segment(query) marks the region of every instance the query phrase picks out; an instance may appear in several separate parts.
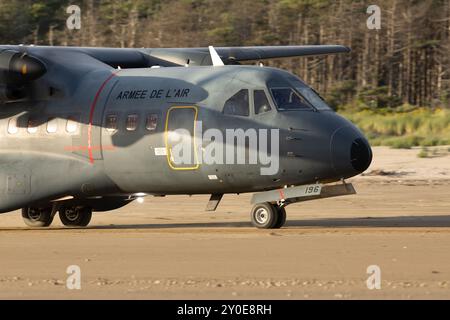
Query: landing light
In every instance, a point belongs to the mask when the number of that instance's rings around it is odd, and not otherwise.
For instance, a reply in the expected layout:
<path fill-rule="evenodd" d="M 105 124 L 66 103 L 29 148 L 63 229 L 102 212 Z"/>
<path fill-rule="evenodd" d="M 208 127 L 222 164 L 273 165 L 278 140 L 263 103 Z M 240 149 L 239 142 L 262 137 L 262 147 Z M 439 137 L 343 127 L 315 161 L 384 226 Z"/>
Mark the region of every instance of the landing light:
<path fill-rule="evenodd" d="M 140 204 L 143 204 L 144 202 L 144 197 L 139 197 L 135 200 Z"/>

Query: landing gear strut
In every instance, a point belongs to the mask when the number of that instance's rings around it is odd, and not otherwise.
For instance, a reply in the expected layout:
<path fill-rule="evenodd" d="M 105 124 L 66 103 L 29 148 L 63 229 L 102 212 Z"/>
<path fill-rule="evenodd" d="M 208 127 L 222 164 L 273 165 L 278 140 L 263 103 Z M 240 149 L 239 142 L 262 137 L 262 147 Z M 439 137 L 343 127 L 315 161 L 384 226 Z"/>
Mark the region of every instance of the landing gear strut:
<path fill-rule="evenodd" d="M 91 219 L 92 215 L 92 208 L 80 206 L 70 207 L 61 206 L 59 209 L 59 216 L 61 221 L 65 226 L 74 227 L 86 227 L 89 223 Z"/>
<path fill-rule="evenodd" d="M 258 228 L 263 229 L 279 229 L 285 224 L 286 220 L 286 212 L 284 207 L 274 204 L 267 202 L 255 204 L 251 212 L 251 220 L 253 225 Z"/>

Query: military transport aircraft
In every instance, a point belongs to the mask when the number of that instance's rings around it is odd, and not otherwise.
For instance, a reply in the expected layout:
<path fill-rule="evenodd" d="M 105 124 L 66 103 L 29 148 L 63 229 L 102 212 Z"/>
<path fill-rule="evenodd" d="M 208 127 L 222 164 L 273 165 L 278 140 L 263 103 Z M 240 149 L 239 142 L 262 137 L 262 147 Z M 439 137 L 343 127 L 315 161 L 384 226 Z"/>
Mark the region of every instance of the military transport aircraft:
<path fill-rule="evenodd" d="M 212 195 L 206 209 L 214 212 L 224 194 L 253 192 L 251 221 L 257 228 L 281 228 L 286 220 L 285 206 L 296 202 L 356 193 L 353 186 L 343 180 L 364 172 L 372 161 L 372 150 L 363 135 L 354 125 L 331 110 L 319 94 L 297 77 L 285 71 L 264 66 L 261 61 L 268 59 L 332 54 L 349 52 L 348 48 L 341 46 L 309 46 L 135 49 L 27 46 L 3 45 L 0 49 L 0 213 L 21 209 L 25 223 L 32 227 L 48 227 L 57 213 L 65 226 L 88 226 L 93 212 L 115 210 L 142 196 L 151 196 L 207 194 Z"/>

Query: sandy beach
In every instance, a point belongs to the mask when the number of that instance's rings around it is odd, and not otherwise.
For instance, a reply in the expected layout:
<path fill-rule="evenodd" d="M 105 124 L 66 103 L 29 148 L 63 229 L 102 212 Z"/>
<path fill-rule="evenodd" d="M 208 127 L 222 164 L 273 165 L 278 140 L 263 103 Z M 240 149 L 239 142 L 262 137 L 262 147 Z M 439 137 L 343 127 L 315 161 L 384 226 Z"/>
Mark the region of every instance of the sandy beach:
<path fill-rule="evenodd" d="M 50 229 L 34 230 L 26 228 L 18 211 L 0 215 L 0 299 L 286 299 L 414 299 L 419 298 L 450 299 L 450 155 L 447 147 L 440 147 L 428 158 L 418 158 L 419 149 L 397 150 L 376 146 L 373 165 L 364 175 L 351 179 L 357 191 L 355 195 L 296 204 L 287 207 L 288 221 L 285 228 L 278 230 L 257 230 L 250 225 L 250 195 L 226 195 L 215 213 L 204 212 L 208 196 L 169 196 L 165 198 L 146 197 L 143 204 L 136 203 L 112 212 L 95 214 L 90 226 L 85 229 L 70 229 L 63 227 L 58 217 Z M 81 267 L 81 290 L 70 290 L 66 288 L 67 268 L 70 264 Z M 381 271 L 381 289 L 369 290 L 366 284 L 367 266 L 378 265 Z"/>

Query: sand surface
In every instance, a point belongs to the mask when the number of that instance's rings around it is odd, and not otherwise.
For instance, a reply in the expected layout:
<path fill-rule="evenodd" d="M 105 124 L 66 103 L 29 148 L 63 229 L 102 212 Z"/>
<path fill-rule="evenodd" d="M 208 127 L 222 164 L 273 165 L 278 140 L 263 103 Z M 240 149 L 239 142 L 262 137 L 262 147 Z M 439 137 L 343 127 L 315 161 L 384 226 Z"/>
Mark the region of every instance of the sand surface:
<path fill-rule="evenodd" d="M 400 150 L 379 147 L 374 149 L 374 163 L 365 175 L 351 180 L 357 190 L 357 195 L 308 202 L 287 206 L 288 220 L 286 227 L 280 230 L 255 230 L 249 223 L 250 195 L 226 195 L 216 213 L 203 212 L 208 196 L 172 196 L 164 198 L 146 198 L 143 204 L 134 203 L 117 211 L 95 214 L 88 229 L 69 229 L 62 227 L 58 217 L 50 229 L 32 230 L 25 227 L 18 212 L 0 215 L 0 299 L 18 298 L 23 299 L 238 299 L 350 299 L 423 298 L 450 299 L 450 156 L 447 148 L 440 148 L 432 158 L 417 158 L 418 149 Z M 70 264 L 81 267 L 81 290 L 70 290 L 66 288 L 67 268 Z M 381 268 L 381 290 L 369 290 L 366 285 L 367 269 L 372 264 Z"/>

